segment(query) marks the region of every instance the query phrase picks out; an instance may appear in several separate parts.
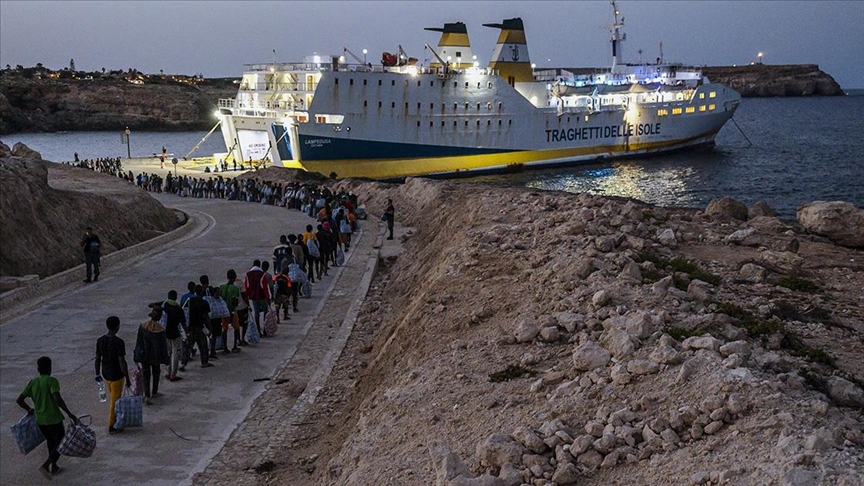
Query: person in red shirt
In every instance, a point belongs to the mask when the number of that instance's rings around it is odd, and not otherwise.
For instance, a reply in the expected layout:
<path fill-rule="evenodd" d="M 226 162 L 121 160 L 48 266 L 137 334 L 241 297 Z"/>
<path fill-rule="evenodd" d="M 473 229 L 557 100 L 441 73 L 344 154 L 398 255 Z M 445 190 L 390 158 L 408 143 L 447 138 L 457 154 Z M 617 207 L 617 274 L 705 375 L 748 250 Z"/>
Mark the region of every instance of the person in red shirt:
<path fill-rule="evenodd" d="M 265 318 L 268 311 L 270 298 L 270 283 L 265 281 L 265 273 L 261 267 L 261 261 L 256 259 L 253 263 L 253 267 L 246 273 L 244 280 L 244 292 L 251 305 L 256 326 L 261 336 L 263 335 L 260 323 L 260 313 L 264 312 Z"/>

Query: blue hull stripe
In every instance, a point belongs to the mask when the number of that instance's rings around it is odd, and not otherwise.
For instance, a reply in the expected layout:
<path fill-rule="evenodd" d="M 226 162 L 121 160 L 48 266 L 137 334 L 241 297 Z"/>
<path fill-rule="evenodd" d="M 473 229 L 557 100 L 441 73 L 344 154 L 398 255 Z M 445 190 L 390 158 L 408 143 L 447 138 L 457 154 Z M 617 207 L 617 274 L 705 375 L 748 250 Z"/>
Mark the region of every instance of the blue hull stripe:
<path fill-rule="evenodd" d="M 491 149 L 398 143 L 361 140 L 350 140 L 337 138 L 303 135 L 299 135 L 302 159 L 307 161 L 345 159 L 401 159 L 495 154 L 500 153 L 513 152 L 516 150 L 498 149 Z"/>

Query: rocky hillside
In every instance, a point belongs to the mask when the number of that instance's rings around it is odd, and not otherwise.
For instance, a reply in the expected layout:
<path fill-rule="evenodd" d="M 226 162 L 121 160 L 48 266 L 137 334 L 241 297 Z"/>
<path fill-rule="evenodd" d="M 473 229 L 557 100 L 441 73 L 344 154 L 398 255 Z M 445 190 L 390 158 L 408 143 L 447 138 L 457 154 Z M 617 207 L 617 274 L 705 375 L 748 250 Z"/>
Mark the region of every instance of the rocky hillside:
<path fill-rule="evenodd" d="M 179 224 L 177 216 L 144 192 L 121 179 L 84 169 L 43 161 L 39 154 L 18 143 L 10 152 L 10 148 L 0 142 L 0 217 L 3 223 L 0 235 L 0 275 L 5 277 L 37 274 L 43 278 L 83 263 L 83 254 L 79 244 L 87 226 L 92 226 L 102 242 L 102 255 L 136 244 L 176 228 Z"/>
<path fill-rule="evenodd" d="M 724 84 L 738 91 L 743 97 L 822 96 L 836 96 L 845 94 L 838 83 L 829 75 L 819 69 L 818 65 L 773 65 L 756 64 L 734 67 L 729 66 L 719 67 L 703 67 L 703 72 L 712 82 Z"/>
<path fill-rule="evenodd" d="M 415 226 L 404 238 L 405 253 L 383 261 L 341 360 L 290 444 L 284 444 L 284 461 L 262 470 L 260 480 L 272 484 L 482 485 L 733 484 L 859 484 L 864 472 L 864 360 L 864 254 L 807 232 L 799 223 L 777 220 L 763 203 L 750 208 L 731 200 L 718 200 L 705 209 L 666 209 L 631 200 L 518 189 L 467 187 L 445 182 L 410 179 L 403 187 L 344 181 L 339 185 L 362 195 L 372 214 L 379 214 L 391 196 L 397 208 L 397 225 Z M 854 242 L 860 246 L 864 232 L 859 225 Z"/>
<path fill-rule="evenodd" d="M 78 80 L 66 79 L 30 79 L 12 74 L 0 75 L 0 133 L 59 131 L 117 130 L 127 126 L 133 130 L 208 130 L 215 124 L 213 114 L 219 98 L 234 98 L 237 87 L 232 84 L 202 84 L 198 86 L 182 83 L 136 85 L 122 80 L 108 79 Z"/>

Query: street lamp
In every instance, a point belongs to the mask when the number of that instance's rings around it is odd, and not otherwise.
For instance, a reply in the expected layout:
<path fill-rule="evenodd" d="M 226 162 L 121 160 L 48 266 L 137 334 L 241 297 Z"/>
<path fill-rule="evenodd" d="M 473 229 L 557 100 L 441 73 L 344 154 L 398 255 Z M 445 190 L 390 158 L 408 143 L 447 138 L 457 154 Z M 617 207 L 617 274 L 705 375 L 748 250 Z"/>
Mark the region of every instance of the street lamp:
<path fill-rule="evenodd" d="M 762 64 L 763 53 L 761 52 L 759 52 L 757 56 L 758 58 L 758 63 L 761 64 Z"/>
<path fill-rule="evenodd" d="M 366 57 L 368 52 L 367 49 L 363 49 L 362 54 L 363 52 L 364 58 L 364 66 L 367 62 L 367 58 Z"/>
<path fill-rule="evenodd" d="M 127 126 L 124 133 L 125 137 L 125 143 L 127 146 L 127 158 L 131 158 L 130 136 L 130 131 L 128 127 L 129 126 Z"/>

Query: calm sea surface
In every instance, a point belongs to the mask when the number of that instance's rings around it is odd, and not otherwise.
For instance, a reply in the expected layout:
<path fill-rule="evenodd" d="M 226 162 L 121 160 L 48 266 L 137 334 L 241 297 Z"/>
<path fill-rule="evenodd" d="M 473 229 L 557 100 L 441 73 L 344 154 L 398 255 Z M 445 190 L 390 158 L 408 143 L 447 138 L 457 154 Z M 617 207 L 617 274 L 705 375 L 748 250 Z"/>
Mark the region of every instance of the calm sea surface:
<path fill-rule="evenodd" d="M 780 217 L 793 218 L 797 205 L 815 200 L 845 200 L 864 208 L 864 96 L 819 98 L 748 98 L 743 100 L 734 118 L 746 136 L 730 121 L 717 137 L 717 147 L 709 150 L 580 166 L 562 169 L 484 176 L 457 181 L 468 184 L 479 182 L 501 185 L 631 197 L 651 203 L 669 206 L 704 207 L 712 199 L 729 195 L 749 205 L 761 200 L 772 206 Z M 0 140 L 10 146 L 19 141 L 40 152 L 45 159 L 55 161 L 71 161 L 75 151 L 82 158 L 125 157 L 127 150 L 119 131 L 2 135 Z M 179 157 L 183 156 L 203 138 L 206 132 L 131 132 L 131 152 L 133 156 L 147 156 L 160 152 L 162 146 Z M 225 151 L 220 133 L 214 133 L 193 155 L 203 156 Z"/>

